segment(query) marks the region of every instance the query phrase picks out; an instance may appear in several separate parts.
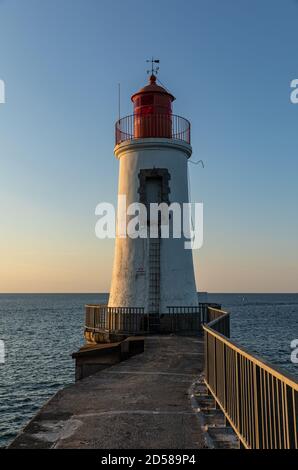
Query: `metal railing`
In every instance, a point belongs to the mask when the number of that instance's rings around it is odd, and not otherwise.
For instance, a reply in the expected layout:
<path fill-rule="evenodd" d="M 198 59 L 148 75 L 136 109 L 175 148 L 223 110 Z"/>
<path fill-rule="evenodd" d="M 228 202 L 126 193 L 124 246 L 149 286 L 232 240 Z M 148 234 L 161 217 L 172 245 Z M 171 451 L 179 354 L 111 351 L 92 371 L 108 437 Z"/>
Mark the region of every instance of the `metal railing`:
<path fill-rule="evenodd" d="M 133 114 L 122 118 L 115 123 L 115 144 L 140 138 L 157 137 L 174 139 L 183 141 L 190 144 L 190 122 L 183 117 L 171 114 L 153 114 L 141 115 Z"/>
<path fill-rule="evenodd" d="M 168 306 L 167 320 L 170 325 L 172 332 L 187 331 L 197 331 L 201 330 L 201 325 L 207 321 L 208 317 L 208 307 L 212 306 L 215 307 L 220 308 L 220 305 L 216 304 L 206 303 L 199 303 L 198 306 Z"/>
<path fill-rule="evenodd" d="M 168 311 L 167 315 L 162 315 L 161 326 L 166 321 L 165 327 L 171 332 L 194 331 L 199 331 L 201 327 L 202 317 L 203 304 L 199 304 L 198 306 L 171 306 L 167 307 Z"/>
<path fill-rule="evenodd" d="M 144 312 L 144 308 L 130 307 L 109 307 L 104 304 L 90 304 L 85 306 L 86 311 L 85 322 L 85 328 L 90 331 L 99 332 L 107 331 L 128 334 L 150 334 L 150 322 L 149 320 L 150 314 Z M 167 306 L 168 312 L 160 315 L 161 323 L 165 327 L 162 329 L 172 332 L 187 331 L 193 331 L 197 333 L 201 328 L 201 325 L 209 321 L 208 310 L 209 306 L 220 308 L 220 304 L 200 303 L 196 306 Z"/>
<path fill-rule="evenodd" d="M 116 332 L 122 334 L 140 334 L 147 333 L 149 330 L 148 314 L 145 314 L 143 308 L 131 307 L 109 307 L 106 305 L 86 305 L 85 329 L 95 332 L 99 332 L 108 331 L 112 333 Z"/>
<path fill-rule="evenodd" d="M 202 308 L 200 308 L 201 319 L 201 323 L 204 324 L 208 323 L 217 317 L 215 312 L 221 312 L 222 315 L 221 305 L 216 303 L 201 303 L 198 305 Z"/>
<path fill-rule="evenodd" d="M 208 307 L 209 323 L 203 326 L 205 334 L 205 383 L 245 448 L 256 449 L 298 449 L 298 422 L 298 383 L 294 379 L 246 351 L 228 338 L 230 330 L 230 318 L 229 313 Z"/>

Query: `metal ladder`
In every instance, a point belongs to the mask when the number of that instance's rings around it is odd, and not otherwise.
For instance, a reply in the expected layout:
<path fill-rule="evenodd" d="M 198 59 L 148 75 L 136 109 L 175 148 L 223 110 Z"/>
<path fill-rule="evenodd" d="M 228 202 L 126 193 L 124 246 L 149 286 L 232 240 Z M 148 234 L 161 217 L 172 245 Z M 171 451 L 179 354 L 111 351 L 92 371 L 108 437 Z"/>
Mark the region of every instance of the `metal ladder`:
<path fill-rule="evenodd" d="M 159 315 L 160 303 L 160 237 L 156 238 L 149 238 L 149 303 L 149 332 L 158 332 L 160 327 L 160 319 Z"/>

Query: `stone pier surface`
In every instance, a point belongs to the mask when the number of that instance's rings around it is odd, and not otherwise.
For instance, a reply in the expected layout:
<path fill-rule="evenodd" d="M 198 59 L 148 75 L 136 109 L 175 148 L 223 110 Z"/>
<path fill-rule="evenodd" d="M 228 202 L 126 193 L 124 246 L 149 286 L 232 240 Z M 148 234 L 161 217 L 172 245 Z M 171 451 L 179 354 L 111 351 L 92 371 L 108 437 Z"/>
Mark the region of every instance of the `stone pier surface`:
<path fill-rule="evenodd" d="M 203 368 L 203 337 L 172 336 L 150 336 L 145 339 L 145 352 L 97 373 L 61 390 L 49 401 L 44 406 L 12 443 L 9 448 L 74 448 L 117 449 L 155 449 L 159 448 L 184 449 L 203 448 L 203 438 L 198 419 L 192 407 L 190 396 L 190 390 Z"/>

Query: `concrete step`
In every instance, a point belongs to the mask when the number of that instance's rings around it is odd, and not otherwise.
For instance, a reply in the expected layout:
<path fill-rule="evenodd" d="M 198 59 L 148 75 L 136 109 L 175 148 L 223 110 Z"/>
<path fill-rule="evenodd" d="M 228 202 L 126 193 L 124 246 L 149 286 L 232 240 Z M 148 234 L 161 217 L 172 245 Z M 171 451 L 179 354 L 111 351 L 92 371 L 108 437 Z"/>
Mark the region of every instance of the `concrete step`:
<path fill-rule="evenodd" d="M 214 448 L 219 449 L 239 449 L 239 441 L 235 433 L 232 428 L 224 426 L 211 425 L 207 427 L 207 432 L 209 436 L 209 441 Z"/>
<path fill-rule="evenodd" d="M 215 408 L 215 401 L 212 396 L 205 394 L 199 394 L 195 393 L 194 396 L 198 404 L 198 407 L 202 410 L 216 409 Z"/>
<path fill-rule="evenodd" d="M 202 430 L 205 436 L 206 447 L 218 449 L 235 449 L 239 448 L 239 440 L 235 432 L 230 426 L 226 426 L 226 420 L 224 414 L 220 409 L 216 408 L 215 400 L 212 395 L 208 394 L 208 390 L 204 382 L 203 376 L 198 380 L 193 387 L 193 397 L 197 407 L 196 411 L 197 411 Z"/>

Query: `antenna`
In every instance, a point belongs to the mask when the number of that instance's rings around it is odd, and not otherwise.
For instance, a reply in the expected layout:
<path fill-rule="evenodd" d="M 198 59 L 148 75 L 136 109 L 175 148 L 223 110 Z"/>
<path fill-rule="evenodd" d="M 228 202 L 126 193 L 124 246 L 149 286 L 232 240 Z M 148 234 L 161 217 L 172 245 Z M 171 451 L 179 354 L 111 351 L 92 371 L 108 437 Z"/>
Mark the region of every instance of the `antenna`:
<path fill-rule="evenodd" d="M 120 90 L 120 83 L 118 83 L 118 118 L 120 121 L 121 115 L 121 104 L 120 97 L 121 99 Z"/>
<path fill-rule="evenodd" d="M 151 72 L 151 75 L 157 75 L 157 74 L 159 70 L 159 66 L 155 66 L 155 64 L 159 64 L 160 62 L 160 60 L 153 57 L 151 59 L 147 59 L 146 62 L 149 63 L 151 62 L 151 70 L 147 70 L 147 74 L 149 74 Z"/>

